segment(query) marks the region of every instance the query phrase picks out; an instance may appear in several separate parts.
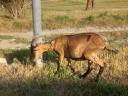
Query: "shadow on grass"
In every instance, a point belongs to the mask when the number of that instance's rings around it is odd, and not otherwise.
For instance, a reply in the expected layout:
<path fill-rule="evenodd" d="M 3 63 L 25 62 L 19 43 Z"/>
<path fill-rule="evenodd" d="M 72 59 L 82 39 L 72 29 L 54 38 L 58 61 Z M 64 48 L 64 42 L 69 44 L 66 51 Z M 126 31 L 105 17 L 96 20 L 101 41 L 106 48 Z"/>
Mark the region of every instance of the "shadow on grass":
<path fill-rule="evenodd" d="M 32 78 L 28 79 L 28 78 L 24 80 L 24 76 L 19 78 L 16 76 L 17 77 L 8 80 L 8 78 L 3 77 L 0 75 L 1 76 L 0 83 L 1 84 L 0 89 L 1 89 L 0 92 L 1 96 L 128 96 L 128 83 L 124 84 L 126 83 L 122 81 L 120 83 L 118 82 L 111 82 L 101 81 L 98 83 L 91 81 L 90 82 L 88 79 L 84 80 L 80 80 L 79 78 L 74 76 L 72 78 L 71 74 L 68 74 L 68 72 L 62 72 L 58 73 L 61 75 L 55 75 L 51 72 L 48 72 L 54 69 L 52 68 L 54 67 L 50 68 L 47 65 L 45 69 L 43 69 L 39 70 L 39 74 L 35 75 L 34 76 L 34 71 L 32 74 Z M 30 53 L 29 49 L 22 49 L 20 50 L 7 50 L 4 52 L 6 57 L 7 59 L 8 57 L 8 61 L 15 62 L 19 62 L 22 64 L 27 64 L 27 61 L 28 63 L 30 59 L 29 58 Z M 57 56 L 55 53 L 51 52 L 44 54 L 44 60 L 54 60 Z M 11 78 L 13 73 L 14 76 L 18 71 L 10 71 L 8 72 L 11 73 Z M 23 69 L 23 73 L 21 72 L 18 76 L 22 76 L 20 74 L 25 74 Z M 13 70 L 13 68 L 11 69 Z M 27 70 L 29 69 L 25 69 Z M 26 71 L 28 72 L 30 71 Z"/>
<path fill-rule="evenodd" d="M 3 90 L 6 91 L 6 92 L 4 92 L 4 96 L 9 96 L 5 94 L 13 94 L 13 96 L 128 96 L 128 86 L 126 85 L 119 84 L 113 83 L 100 82 L 99 83 L 88 81 L 89 82 L 81 81 L 76 81 L 65 79 L 62 80 L 60 79 L 56 80 L 55 80 L 48 83 L 43 83 L 47 81 L 43 80 L 36 82 L 38 81 L 30 81 L 31 83 L 30 85 L 26 84 L 25 86 L 25 83 L 21 84 L 21 86 L 15 88 L 15 85 L 17 84 L 11 85 L 9 85 L 14 87 L 14 89 L 8 89 L 8 91 L 5 90 L 7 89 Z M 18 90 L 13 90 L 16 89 Z M 1 90 L 0 93 L 2 92 Z"/>
<path fill-rule="evenodd" d="M 21 49 L 19 50 L 5 50 L 4 53 L 6 60 L 7 58 L 7 63 L 10 64 L 15 63 L 26 64 L 30 64 L 31 63 L 30 58 L 30 54 L 31 54 L 29 49 Z M 44 53 L 43 57 L 43 61 L 45 62 L 49 61 L 53 61 L 54 62 L 57 57 L 57 54 L 54 52 L 46 52 L 48 53 Z"/>
<path fill-rule="evenodd" d="M 30 50 L 28 49 L 22 49 L 20 50 L 5 50 L 4 53 L 7 60 L 8 65 L 9 64 L 16 63 L 26 64 L 30 63 Z"/>
<path fill-rule="evenodd" d="M 48 92 L 46 91 L 50 89 L 51 89 L 51 92 L 50 92 L 46 94 L 52 95 L 49 93 L 55 94 L 52 96 L 128 96 L 128 86 L 126 86 L 119 84 L 115 84 L 103 82 L 99 83 L 94 82 L 90 82 L 90 81 L 83 84 L 80 83 L 83 83 L 78 81 L 78 82 L 67 81 L 69 82 L 63 81 L 57 81 L 59 82 L 54 83 L 56 82 L 53 83 L 52 81 L 51 85 L 46 86 L 48 87 L 43 87 L 42 91 L 43 90 L 46 90 L 45 92 Z M 53 88 L 54 88 L 54 91 L 52 91 L 52 87 Z M 57 87 L 54 87 L 55 85 Z"/>

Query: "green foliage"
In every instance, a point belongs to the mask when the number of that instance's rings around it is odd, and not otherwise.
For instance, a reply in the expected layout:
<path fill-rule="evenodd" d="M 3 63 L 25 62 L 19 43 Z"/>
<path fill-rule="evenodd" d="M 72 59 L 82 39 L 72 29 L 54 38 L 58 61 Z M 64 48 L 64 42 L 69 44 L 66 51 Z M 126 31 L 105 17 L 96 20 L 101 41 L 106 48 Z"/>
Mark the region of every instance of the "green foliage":
<path fill-rule="evenodd" d="M 7 59 L 7 60 L 9 64 L 13 63 L 17 63 L 20 64 L 18 63 L 22 64 L 26 64 L 30 63 L 30 50 L 26 49 L 21 49 L 19 50 L 7 50 L 9 51 L 4 50 L 4 54 Z"/>
<path fill-rule="evenodd" d="M 58 56 L 57 55 L 55 52 L 46 52 L 48 53 L 44 53 L 43 58 L 44 60 L 51 61 L 55 61 Z"/>
<path fill-rule="evenodd" d="M 90 22 L 92 22 L 96 20 L 96 17 L 92 15 L 89 16 L 85 19 L 88 20 Z"/>

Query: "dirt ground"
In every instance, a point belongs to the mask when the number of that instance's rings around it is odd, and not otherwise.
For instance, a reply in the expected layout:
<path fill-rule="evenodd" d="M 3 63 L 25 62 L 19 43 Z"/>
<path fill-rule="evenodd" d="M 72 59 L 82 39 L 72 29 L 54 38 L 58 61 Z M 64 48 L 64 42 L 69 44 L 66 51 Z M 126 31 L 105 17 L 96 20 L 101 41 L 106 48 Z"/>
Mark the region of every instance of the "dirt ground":
<path fill-rule="evenodd" d="M 45 38 L 49 38 L 50 36 L 50 39 L 52 35 L 53 36 L 64 34 L 80 33 L 93 32 L 98 32 L 96 33 L 101 32 L 111 32 L 118 31 L 116 32 L 123 31 L 121 32 L 126 31 L 128 31 L 128 27 L 127 26 L 111 27 L 100 27 L 96 26 L 90 27 L 91 26 L 87 26 L 83 28 L 67 28 L 63 29 L 49 30 L 43 30 L 42 34 L 42 38 L 44 36 Z M 31 45 L 27 44 L 21 43 L 16 43 L 14 39 L 7 39 L 9 40 L 4 39 L 0 39 L 0 49 L 14 49 L 27 48 Z M 6 32 L 0 32 L 0 37 L 1 35 L 4 36 L 13 36 L 17 38 L 22 38 L 26 39 L 31 42 L 31 41 L 33 37 L 33 32 L 31 31 L 29 32 L 21 32 L 23 33 L 19 32 L 10 32 L 12 33 Z"/>

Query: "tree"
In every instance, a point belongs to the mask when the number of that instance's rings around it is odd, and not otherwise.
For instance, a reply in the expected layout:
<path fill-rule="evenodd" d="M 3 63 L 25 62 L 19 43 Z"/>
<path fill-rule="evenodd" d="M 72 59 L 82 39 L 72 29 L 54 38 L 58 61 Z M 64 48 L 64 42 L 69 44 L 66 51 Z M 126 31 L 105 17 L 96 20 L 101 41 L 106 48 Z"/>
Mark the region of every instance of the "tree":
<path fill-rule="evenodd" d="M 94 5 L 94 0 L 85 0 L 87 1 L 86 6 L 86 10 L 88 10 L 90 4 L 93 9 Z"/>
<path fill-rule="evenodd" d="M 0 4 L 4 6 L 4 7 L 9 13 L 12 18 L 20 18 L 25 16 L 26 9 L 30 7 L 32 2 L 30 1 L 32 0 L 0 0 Z"/>

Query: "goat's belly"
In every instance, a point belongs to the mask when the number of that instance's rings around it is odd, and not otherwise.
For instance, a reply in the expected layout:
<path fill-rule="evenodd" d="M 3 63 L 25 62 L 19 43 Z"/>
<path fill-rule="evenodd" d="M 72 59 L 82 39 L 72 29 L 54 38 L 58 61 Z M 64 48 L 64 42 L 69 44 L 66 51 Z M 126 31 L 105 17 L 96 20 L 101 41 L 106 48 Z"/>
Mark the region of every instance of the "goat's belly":
<path fill-rule="evenodd" d="M 65 58 L 70 58 L 70 59 L 78 61 L 85 60 L 85 57 L 83 56 L 77 57 L 69 56 L 65 56 Z"/>
<path fill-rule="evenodd" d="M 66 59 L 67 58 L 70 58 L 79 59 L 84 57 L 83 54 L 82 54 L 77 51 L 76 52 L 72 52 L 65 54 Z"/>

